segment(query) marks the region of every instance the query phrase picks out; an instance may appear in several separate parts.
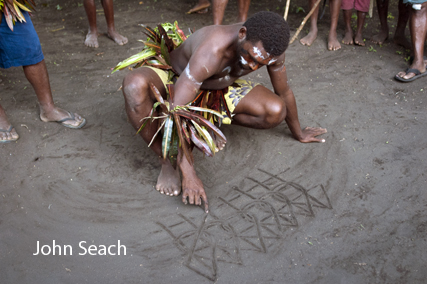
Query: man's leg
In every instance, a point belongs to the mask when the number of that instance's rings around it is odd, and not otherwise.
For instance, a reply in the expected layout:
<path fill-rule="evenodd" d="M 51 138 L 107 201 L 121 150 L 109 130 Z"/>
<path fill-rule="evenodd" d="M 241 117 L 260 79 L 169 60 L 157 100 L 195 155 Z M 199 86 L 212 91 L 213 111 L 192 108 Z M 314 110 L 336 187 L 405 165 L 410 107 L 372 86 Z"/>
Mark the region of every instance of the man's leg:
<path fill-rule="evenodd" d="M 213 9 L 213 21 L 214 25 L 221 25 L 223 20 L 225 10 L 228 3 L 228 0 L 213 0 L 212 2 L 213 6 L 212 11 Z"/>
<path fill-rule="evenodd" d="M 154 84 L 162 94 L 166 93 L 163 83 L 158 75 L 152 70 L 148 68 L 138 68 L 127 75 L 123 81 L 123 92 L 125 100 L 125 106 L 130 122 L 135 129 L 139 129 L 142 123 L 141 120 L 148 116 L 156 100 L 150 86 L 150 82 Z M 178 165 L 182 175 L 182 180 L 183 202 L 187 204 L 187 197 L 190 204 L 201 205 L 201 200 L 205 200 L 205 210 L 207 210 L 207 201 L 205 192 L 201 181 L 197 176 L 193 166 L 189 163 L 184 155 L 180 153 L 178 159 Z M 179 170 L 173 167 L 168 159 L 164 160 L 161 156 L 161 150 L 162 138 L 158 135 L 151 144 L 151 148 L 157 155 L 162 168 L 157 181 L 156 189 L 162 193 L 171 196 L 175 196 L 179 195 L 181 191 Z M 152 122 L 148 122 L 144 129 L 139 133 L 146 143 L 150 143 L 158 128 L 159 122 L 157 119 Z"/>
<path fill-rule="evenodd" d="M 1 105 L 0 106 L 0 143 L 15 141 L 19 138 L 19 136 L 8 120 L 5 112 Z"/>
<path fill-rule="evenodd" d="M 318 16 L 319 6 L 321 5 L 318 5 L 316 9 L 313 13 L 310 18 L 310 27 L 308 35 L 300 39 L 300 43 L 304 45 L 311 46 L 311 45 L 317 37 L 318 30 L 317 25 Z M 310 11 L 314 5 L 316 1 L 317 0 L 310 0 Z"/>
<path fill-rule="evenodd" d="M 409 69 L 413 69 L 417 70 L 422 74 L 426 72 L 426 66 L 423 57 L 424 47 L 424 43 L 426 39 L 427 31 L 427 2 L 421 4 L 420 10 L 416 10 L 411 7 L 411 12 L 409 23 L 410 27 L 411 39 L 412 45 L 414 49 L 414 59 Z M 409 71 L 407 72 L 400 72 L 395 76 L 405 79 L 410 79 L 416 76 L 414 72 Z"/>
<path fill-rule="evenodd" d="M 247 19 L 248 12 L 250 4 L 250 0 L 239 0 L 238 2 L 239 12 L 238 21 L 241 22 L 245 22 Z"/>
<path fill-rule="evenodd" d="M 343 10 L 344 19 L 345 25 L 345 33 L 342 43 L 349 45 L 353 44 L 353 31 L 351 25 L 351 20 L 352 10 Z"/>
<path fill-rule="evenodd" d="M 37 96 L 39 102 L 40 110 L 40 117 L 42 121 L 47 122 L 52 121 L 59 122 L 63 121 L 62 124 L 63 125 L 70 128 L 79 128 L 83 127 L 86 122 L 84 118 L 77 114 L 76 113 L 72 114 L 62 109 L 55 106 L 53 101 L 47 69 L 44 60 L 43 60 L 38 63 L 33 65 L 24 66 L 23 69 L 26 77 L 33 87 Z"/>
<path fill-rule="evenodd" d="M 329 2 L 330 8 L 331 20 L 330 29 L 328 37 L 328 50 L 333 51 L 337 50 L 341 48 L 341 46 L 337 38 L 337 28 L 339 16 L 339 14 L 341 6 L 341 0 L 330 0 L 330 4 Z"/>
<path fill-rule="evenodd" d="M 114 15 L 113 0 L 102 0 L 102 4 L 104 11 L 106 19 L 108 31 L 107 32 L 107 36 L 114 40 L 117 44 L 122 45 L 126 44 L 129 40 L 125 37 L 116 32 L 115 28 L 114 19 Z"/>
<path fill-rule="evenodd" d="M 233 112 L 234 115 L 232 123 L 234 124 L 257 129 L 267 129 L 272 128 L 280 124 L 286 118 L 286 107 L 284 101 L 279 97 L 268 89 L 261 85 L 257 85 L 248 94 L 247 93 L 237 105 Z"/>
<path fill-rule="evenodd" d="M 89 28 L 88 33 L 85 40 L 85 45 L 89 47 L 95 47 L 95 48 L 99 47 L 98 40 L 98 34 L 96 18 L 96 8 L 94 0 L 84 0 L 84 4 L 85 12 L 86 12 L 89 24 Z"/>

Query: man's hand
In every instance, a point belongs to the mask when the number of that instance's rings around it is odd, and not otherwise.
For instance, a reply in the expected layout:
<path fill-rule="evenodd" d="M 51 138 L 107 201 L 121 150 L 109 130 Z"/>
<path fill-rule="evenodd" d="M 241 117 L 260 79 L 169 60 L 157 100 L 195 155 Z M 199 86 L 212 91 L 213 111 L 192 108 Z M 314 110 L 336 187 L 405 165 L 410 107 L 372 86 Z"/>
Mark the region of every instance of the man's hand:
<path fill-rule="evenodd" d="M 316 138 L 316 136 L 326 133 L 327 133 L 327 130 L 325 128 L 307 127 L 302 130 L 301 138 L 297 139 L 298 140 L 303 143 L 318 142 L 325 142 L 325 139 Z"/>
<path fill-rule="evenodd" d="M 183 182 L 183 187 L 182 200 L 184 204 L 191 204 L 198 205 L 202 206 L 202 200 L 204 204 L 204 210 L 207 214 L 209 212 L 208 207 L 208 202 L 206 194 L 200 181 L 200 184 L 202 186 L 197 188 L 199 189 L 192 189 L 198 187 L 190 187 L 184 186 Z M 187 200 L 188 197 L 188 202 Z"/>

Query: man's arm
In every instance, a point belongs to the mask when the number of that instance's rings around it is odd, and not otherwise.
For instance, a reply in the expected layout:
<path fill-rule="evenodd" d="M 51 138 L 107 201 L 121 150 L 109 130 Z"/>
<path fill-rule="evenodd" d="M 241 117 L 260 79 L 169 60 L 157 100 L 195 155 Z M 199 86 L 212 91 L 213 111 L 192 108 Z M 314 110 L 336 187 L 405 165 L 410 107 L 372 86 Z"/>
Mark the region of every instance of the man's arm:
<path fill-rule="evenodd" d="M 266 66 L 274 89 L 274 91 L 278 96 L 284 100 L 286 108 L 287 113 L 286 114 L 285 120 L 289 128 L 295 139 L 299 141 L 304 143 L 311 142 L 324 142 L 326 141 L 315 137 L 321 134 L 326 133 L 326 129 L 322 128 L 318 128 L 306 127 L 305 129 L 301 129 L 300 123 L 298 118 L 298 114 L 296 102 L 294 95 L 291 89 L 288 84 L 284 57 L 281 56 L 274 65 Z"/>

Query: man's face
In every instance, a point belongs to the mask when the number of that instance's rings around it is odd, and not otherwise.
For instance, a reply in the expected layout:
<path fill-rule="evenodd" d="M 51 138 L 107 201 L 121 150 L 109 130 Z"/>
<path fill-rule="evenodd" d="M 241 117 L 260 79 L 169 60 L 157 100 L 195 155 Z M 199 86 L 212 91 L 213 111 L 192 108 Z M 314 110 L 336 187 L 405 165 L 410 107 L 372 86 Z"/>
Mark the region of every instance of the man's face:
<path fill-rule="evenodd" d="M 240 64 L 243 69 L 250 70 L 254 71 L 263 66 L 268 65 L 274 63 L 277 59 L 275 58 L 267 52 L 265 50 L 263 46 L 261 40 L 255 44 L 245 40 L 240 46 Z"/>

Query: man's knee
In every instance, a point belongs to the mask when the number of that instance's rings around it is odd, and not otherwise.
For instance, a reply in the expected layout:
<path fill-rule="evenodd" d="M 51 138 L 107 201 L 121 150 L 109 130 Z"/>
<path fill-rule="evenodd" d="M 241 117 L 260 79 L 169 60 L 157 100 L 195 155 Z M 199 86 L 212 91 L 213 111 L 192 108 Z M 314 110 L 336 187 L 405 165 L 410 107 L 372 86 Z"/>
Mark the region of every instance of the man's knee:
<path fill-rule="evenodd" d="M 123 87 L 122 91 L 126 102 L 129 106 L 134 107 L 143 104 L 146 99 L 146 96 L 149 84 L 144 77 L 138 77 L 130 74 L 124 78 L 122 86 Z"/>
<path fill-rule="evenodd" d="M 286 115 L 286 107 L 284 102 L 280 100 L 281 101 L 275 101 L 275 102 L 268 105 L 266 111 L 266 121 L 269 127 L 270 128 L 274 127 L 278 125 L 285 119 Z"/>

